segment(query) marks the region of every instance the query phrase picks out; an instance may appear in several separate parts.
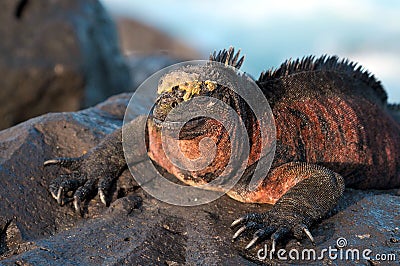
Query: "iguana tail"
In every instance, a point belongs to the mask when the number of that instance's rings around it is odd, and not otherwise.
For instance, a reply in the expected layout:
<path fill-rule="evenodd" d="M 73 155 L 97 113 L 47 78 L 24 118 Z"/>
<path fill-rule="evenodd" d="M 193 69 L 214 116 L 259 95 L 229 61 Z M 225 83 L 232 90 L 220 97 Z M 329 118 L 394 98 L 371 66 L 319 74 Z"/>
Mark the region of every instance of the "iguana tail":
<path fill-rule="evenodd" d="M 400 124 L 400 104 L 388 104 L 388 108 L 389 112 L 396 121 Z"/>

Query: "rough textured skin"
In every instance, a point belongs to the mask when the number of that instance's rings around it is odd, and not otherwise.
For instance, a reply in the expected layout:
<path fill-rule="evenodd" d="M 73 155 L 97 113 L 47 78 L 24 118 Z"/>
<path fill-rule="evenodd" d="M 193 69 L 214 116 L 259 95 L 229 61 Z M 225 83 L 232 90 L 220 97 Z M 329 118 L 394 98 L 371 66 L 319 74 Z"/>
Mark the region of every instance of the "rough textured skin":
<path fill-rule="evenodd" d="M 178 104 L 198 95 L 204 95 L 218 98 L 233 107 L 243 119 L 250 137 L 251 148 L 248 169 L 243 179 L 227 194 L 233 198 L 245 202 L 276 203 L 271 210 L 262 214 L 248 214 L 233 222 L 233 226 L 241 225 L 234 238 L 246 231 L 255 231 L 253 239 L 246 248 L 249 248 L 257 242 L 270 236 L 274 247 L 278 240 L 291 236 L 298 238 L 308 237 L 313 243 L 313 239 L 308 228 L 330 213 L 342 195 L 345 185 L 357 188 L 391 188 L 400 185 L 400 124 L 395 121 L 399 106 L 386 104 L 387 96 L 380 84 L 373 76 L 347 61 L 340 61 L 335 57 L 322 57 L 316 60 L 312 57 L 307 57 L 301 60 L 285 62 L 278 70 L 262 73 L 257 83 L 270 103 L 274 115 L 277 132 L 277 145 L 276 154 L 271 171 L 260 186 L 254 191 L 249 190 L 246 183 L 259 157 L 259 127 L 251 111 L 241 98 L 226 87 L 220 86 L 212 90 L 200 85 L 189 97 L 178 86 L 162 91 L 148 124 L 149 134 L 149 155 L 158 164 L 187 184 L 200 184 L 212 180 L 222 168 L 230 151 L 227 134 L 214 119 L 197 119 L 182 130 L 181 146 L 186 147 L 186 156 L 192 156 L 198 152 L 199 143 L 202 137 L 207 136 L 218 140 L 217 147 L 220 151 L 212 164 L 199 172 L 183 172 L 168 163 L 160 149 L 159 131 L 160 121 L 164 121 L 166 114 Z M 121 144 L 121 130 L 117 130 L 86 155 L 77 159 L 57 159 L 48 161 L 44 164 L 64 164 L 72 160 L 73 169 L 79 173 L 84 173 L 85 186 L 89 190 L 99 184 L 100 197 L 107 192 L 107 186 L 100 185 L 116 178 L 125 165 Z M 87 197 L 80 195 L 83 182 L 78 178 L 71 179 L 79 185 L 66 189 L 55 189 L 61 186 L 56 181 L 51 189 L 56 199 L 62 204 L 65 190 L 75 192 L 75 207 L 80 211 L 79 202 Z M 211 61 L 217 61 L 239 68 L 243 60 L 231 49 L 211 56 Z M 213 73 L 203 73 L 209 80 L 213 80 Z M 127 126 L 136 126 L 134 121 Z"/>
<path fill-rule="evenodd" d="M 261 75 L 258 83 L 264 91 L 272 106 L 276 124 L 278 144 L 275 165 L 293 161 L 304 161 L 323 165 L 345 177 L 346 185 L 358 188 L 388 188 L 400 185 L 399 171 L 400 167 L 399 156 L 400 147 L 399 126 L 385 109 L 387 96 L 380 84 L 374 77 L 355 69 L 355 65 L 347 62 L 339 62 L 336 57 L 324 58 L 315 61 L 311 58 L 306 58 L 301 61 L 286 63 L 274 73 Z M 289 74 L 283 74 L 287 69 Z M 384 175 L 385 182 L 381 182 Z M 302 68 L 309 69 L 303 72 Z"/>

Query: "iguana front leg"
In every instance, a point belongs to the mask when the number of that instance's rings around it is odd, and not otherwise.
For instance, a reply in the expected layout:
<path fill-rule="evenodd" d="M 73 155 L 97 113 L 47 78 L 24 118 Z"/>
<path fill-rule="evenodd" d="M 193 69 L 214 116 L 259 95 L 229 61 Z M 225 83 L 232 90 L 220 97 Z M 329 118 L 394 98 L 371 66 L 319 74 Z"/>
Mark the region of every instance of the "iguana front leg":
<path fill-rule="evenodd" d="M 241 226 L 233 237 L 235 239 L 245 231 L 255 231 L 253 238 L 246 247 L 246 250 L 250 248 L 257 242 L 270 237 L 272 241 L 272 250 L 275 250 L 276 242 L 279 240 L 289 236 L 293 236 L 298 239 L 302 239 L 307 235 L 313 243 L 314 240 L 309 230 L 311 226 L 326 216 L 334 207 L 343 194 L 344 188 L 344 180 L 340 175 L 328 169 L 321 166 L 304 163 L 289 163 L 281 166 L 272 172 L 272 175 L 279 173 L 282 174 L 301 176 L 301 180 L 287 191 L 275 204 L 270 211 L 263 213 L 254 213 L 248 214 L 238 219 L 232 223 L 232 227 Z M 268 176 L 267 179 L 274 179 L 274 176 Z M 268 185 L 268 180 L 263 184 Z M 264 191 L 261 187 L 259 191 Z"/>
<path fill-rule="evenodd" d="M 67 169 L 71 173 L 61 175 L 53 180 L 50 185 L 49 189 L 52 195 L 57 201 L 61 205 L 69 201 L 73 200 L 76 211 L 81 214 L 81 202 L 85 201 L 92 195 L 97 193 L 104 204 L 108 204 L 108 195 L 112 184 L 120 175 L 126 167 L 126 163 L 123 150 L 122 139 L 122 128 L 121 128 L 108 135 L 95 147 L 86 154 L 76 158 L 58 158 L 49 160 L 44 162 L 44 166 L 57 165 Z M 139 117 L 129 123 L 124 125 L 124 127 L 129 127 L 129 133 L 134 134 L 137 130 L 142 130 L 146 117 Z M 138 151 L 137 158 L 139 162 L 141 158 L 147 158 L 146 150 Z M 68 194 L 72 194 L 72 197 L 67 197 Z"/>

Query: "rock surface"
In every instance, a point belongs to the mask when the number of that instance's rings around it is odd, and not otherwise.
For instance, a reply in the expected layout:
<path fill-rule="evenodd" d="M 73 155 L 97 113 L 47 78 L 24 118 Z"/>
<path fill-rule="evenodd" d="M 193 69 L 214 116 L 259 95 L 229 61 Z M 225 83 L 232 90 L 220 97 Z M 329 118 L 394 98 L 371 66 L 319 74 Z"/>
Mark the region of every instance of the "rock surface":
<path fill-rule="evenodd" d="M 233 232 L 229 227 L 230 223 L 244 213 L 267 210 L 271 206 L 239 203 L 225 196 L 211 203 L 195 207 L 178 207 L 161 202 L 144 193 L 126 170 L 117 182 L 113 204 L 105 208 L 97 197 L 89 202 L 87 213 L 84 218 L 77 217 L 70 205 L 59 207 L 47 189 L 50 180 L 62 170 L 55 167 L 43 169 L 42 164 L 46 159 L 62 156 L 79 156 L 97 144 L 104 136 L 120 126 L 126 104 L 130 98 L 130 94 L 122 94 L 111 98 L 98 106 L 74 113 L 58 113 L 41 116 L 0 132 L 0 265 L 125 265 L 255 265 L 260 262 L 257 258 L 257 251 L 264 246 L 263 242 L 250 251 L 244 251 L 244 246 L 250 239 L 242 238 L 234 243 L 230 242 Z M 400 261 L 400 197 L 393 191 L 369 191 L 347 190 L 339 205 L 338 212 L 311 231 L 317 243 L 316 250 L 320 252 L 324 248 L 336 248 L 336 242 L 339 237 L 347 238 L 347 248 L 362 250 L 369 248 L 376 254 L 394 254 Z M 297 248 L 301 253 L 303 248 L 313 248 L 308 239 L 299 243 L 290 240 L 285 249 Z M 313 264 L 349 265 L 348 261 L 338 259 L 333 260 L 326 256 L 323 260 L 312 261 Z M 378 261 L 361 259 L 357 262 L 351 260 L 350 264 L 377 265 Z M 276 259 L 261 261 L 270 264 L 283 264 L 287 263 Z M 295 264 L 308 262 L 290 261 Z"/>
<path fill-rule="evenodd" d="M 129 70 L 119 50 L 117 34 L 113 22 L 97 0 L 43 0 L 39 1 L 25 0 L 2 0 L 0 4 L 0 72 L 2 76 L 0 84 L 0 129 L 5 128 L 35 116 L 48 112 L 77 110 L 83 106 L 90 106 L 97 103 L 114 94 L 131 90 Z"/>

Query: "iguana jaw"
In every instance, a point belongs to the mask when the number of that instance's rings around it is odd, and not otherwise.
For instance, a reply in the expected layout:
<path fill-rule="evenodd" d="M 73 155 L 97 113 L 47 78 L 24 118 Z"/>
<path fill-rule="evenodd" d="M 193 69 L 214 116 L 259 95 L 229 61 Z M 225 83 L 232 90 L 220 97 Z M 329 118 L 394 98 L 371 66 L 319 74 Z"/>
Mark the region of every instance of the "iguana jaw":
<path fill-rule="evenodd" d="M 158 119 L 153 117 L 152 120 L 152 126 L 156 128 L 159 132 L 163 131 L 165 135 L 171 132 L 179 132 L 179 139 L 192 139 L 195 137 L 205 134 L 210 128 L 207 127 L 207 118 L 202 117 L 198 117 L 191 120 L 185 123 L 178 121 L 168 121 L 166 120 L 162 121 Z"/>
<path fill-rule="evenodd" d="M 192 130 L 181 131 L 179 140 L 178 141 L 167 134 L 163 134 L 161 130 L 155 125 L 155 120 L 148 120 L 148 134 L 149 146 L 148 153 L 151 159 L 183 182 L 189 185 L 203 185 L 213 180 L 217 176 L 220 171 L 224 169 L 229 160 L 230 148 L 229 136 L 224 131 L 223 126 L 214 120 L 206 118 L 204 128 L 212 128 L 212 130 L 207 130 L 201 133 L 198 129 Z M 175 160 L 185 165 L 180 158 L 185 158 L 191 160 L 195 160 L 201 158 L 200 143 L 203 138 L 211 138 L 213 142 L 217 145 L 216 149 L 217 153 L 212 163 L 203 169 L 196 171 L 192 171 L 184 170 L 172 163 L 170 156 L 173 156 Z M 166 146 L 171 147 L 172 151 L 167 157 L 168 150 Z M 187 135 L 186 139 L 181 137 L 182 134 Z M 183 167 L 187 168 L 188 166 Z"/>

